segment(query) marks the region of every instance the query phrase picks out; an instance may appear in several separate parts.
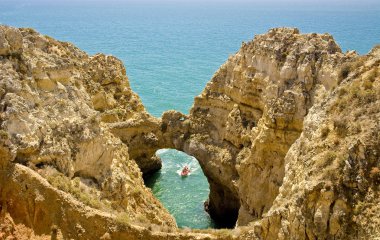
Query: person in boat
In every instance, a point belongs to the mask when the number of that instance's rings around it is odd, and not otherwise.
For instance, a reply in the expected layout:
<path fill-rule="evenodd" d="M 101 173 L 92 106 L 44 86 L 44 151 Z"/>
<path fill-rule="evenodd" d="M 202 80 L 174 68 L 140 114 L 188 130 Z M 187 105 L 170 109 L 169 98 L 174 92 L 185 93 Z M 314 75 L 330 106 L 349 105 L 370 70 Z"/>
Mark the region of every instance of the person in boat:
<path fill-rule="evenodd" d="M 185 166 L 182 170 L 181 175 L 188 175 L 190 172 L 190 170 L 188 166 Z"/>

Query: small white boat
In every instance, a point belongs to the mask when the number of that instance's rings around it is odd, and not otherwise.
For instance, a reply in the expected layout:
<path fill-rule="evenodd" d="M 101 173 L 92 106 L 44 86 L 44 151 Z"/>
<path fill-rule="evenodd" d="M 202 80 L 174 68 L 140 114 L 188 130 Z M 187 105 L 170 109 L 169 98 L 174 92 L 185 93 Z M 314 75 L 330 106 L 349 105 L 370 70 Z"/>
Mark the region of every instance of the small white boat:
<path fill-rule="evenodd" d="M 190 169 L 186 166 L 182 169 L 181 174 L 181 176 L 184 177 L 188 176 L 190 172 Z"/>

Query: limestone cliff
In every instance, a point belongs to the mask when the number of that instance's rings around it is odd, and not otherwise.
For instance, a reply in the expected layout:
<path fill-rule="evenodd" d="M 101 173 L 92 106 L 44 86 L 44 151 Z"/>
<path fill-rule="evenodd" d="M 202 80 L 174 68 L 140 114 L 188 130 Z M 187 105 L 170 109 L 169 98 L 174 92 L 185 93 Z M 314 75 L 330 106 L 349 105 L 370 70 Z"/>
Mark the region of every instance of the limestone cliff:
<path fill-rule="evenodd" d="M 297 29 L 273 29 L 266 34 L 256 36 L 254 40 L 243 44 L 238 53 L 230 58 L 215 74 L 200 96 L 196 97 L 188 120 L 190 124 L 187 130 L 188 139 L 175 146 L 198 158 L 211 184 L 210 209 L 213 214 L 221 218 L 225 215 L 236 215 L 239 210 L 239 224 L 245 224 L 260 217 L 269 210 L 282 182 L 285 168 L 284 158 L 290 147 L 299 136 L 302 130 L 304 117 L 317 98 L 331 90 L 337 83 L 339 65 L 355 54 L 342 54 L 340 49 L 330 35 L 300 34 Z"/>
<path fill-rule="evenodd" d="M 254 40 L 243 44 L 240 50 L 217 71 L 200 96 L 196 97 L 189 117 L 175 112 L 168 112 L 163 115 L 163 135 L 174 147 L 197 157 L 210 183 L 210 211 L 213 216 L 229 224 L 245 225 L 252 226 L 255 230 L 245 234 L 243 239 L 347 239 L 368 238 L 379 235 L 376 225 L 379 219 L 373 215 L 377 210 L 377 200 L 378 189 L 376 185 L 379 161 L 378 151 L 379 141 L 378 137 L 379 85 L 378 65 L 379 51 L 375 49 L 368 55 L 360 57 L 354 52 L 342 53 L 330 34 L 300 34 L 297 29 L 281 28 L 271 30 L 265 34 L 256 36 Z"/>
<path fill-rule="evenodd" d="M 312 107 L 305 119 L 302 133 L 298 140 L 292 145 L 285 157 L 285 175 L 277 196 L 271 208 L 264 216 L 262 220 L 252 223 L 255 230 L 245 236 L 246 238 L 269 239 L 378 239 L 380 235 L 378 214 L 379 210 L 379 175 L 380 159 L 379 152 L 380 140 L 379 136 L 380 96 L 380 50 L 378 46 L 365 56 L 355 58 L 352 62 L 348 62 L 341 68 L 339 77 L 341 84 Z"/>
<path fill-rule="evenodd" d="M 1 209 L 10 214 L 14 221 L 22 223 L 40 233 L 50 233 L 50 228 L 55 225 L 62 229 L 62 234 L 67 238 L 75 237 L 86 225 L 95 224 L 73 210 L 72 204 L 66 204 L 67 194 L 83 204 L 115 216 L 122 221 L 134 223 L 163 225 L 171 227 L 175 227 L 175 221 L 144 185 L 141 172 L 133 158 L 139 163 L 143 169 L 159 168 L 159 162 L 139 162 L 140 152 L 145 148 L 144 141 L 150 141 L 151 131 L 145 129 L 150 127 L 146 123 L 143 130 L 138 128 L 141 122 L 156 123 L 154 119 L 146 113 L 137 95 L 131 91 L 122 63 L 114 57 L 101 54 L 90 56 L 69 43 L 60 42 L 29 29 L 22 29 L 0 26 L 0 100 L 1 168 L 0 175 Z M 126 137 L 120 140 L 113 124 L 131 123 L 127 133 L 133 134 L 134 140 Z M 150 157 L 145 153 L 144 158 Z"/>
<path fill-rule="evenodd" d="M 196 97 L 189 116 L 172 110 L 164 113 L 161 119 L 154 118 L 146 112 L 137 95 L 131 91 L 123 65 L 117 58 L 100 54 L 89 56 L 69 43 L 60 42 L 31 30 L 0 26 L 0 238 L 35 239 L 255 239 L 380 239 L 379 223 L 380 143 L 379 129 L 380 107 L 380 47 L 375 48 L 366 56 L 359 56 L 354 52 L 343 53 L 330 34 L 300 34 L 297 29 L 284 28 L 274 29 L 248 42 L 217 71 L 200 96 Z M 159 159 L 154 157 L 154 151 L 164 147 L 176 148 L 197 157 L 210 183 L 210 214 L 222 223 L 236 227 L 230 230 L 202 230 L 176 229 L 174 220 L 143 184 L 141 172 L 148 173 L 161 167 Z"/>

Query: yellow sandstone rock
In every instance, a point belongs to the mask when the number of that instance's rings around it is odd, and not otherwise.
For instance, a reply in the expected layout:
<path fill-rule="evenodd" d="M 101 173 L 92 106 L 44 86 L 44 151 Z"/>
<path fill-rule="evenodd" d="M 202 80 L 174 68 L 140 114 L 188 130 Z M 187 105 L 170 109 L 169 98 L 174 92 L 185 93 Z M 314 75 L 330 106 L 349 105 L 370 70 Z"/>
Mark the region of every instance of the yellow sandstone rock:
<path fill-rule="evenodd" d="M 89 56 L 71 44 L 58 41 L 31 30 L 0 26 L 0 239 L 197 239 L 375 239 L 380 237 L 379 223 L 380 143 L 380 48 L 376 47 L 367 55 L 359 56 L 354 52 L 342 53 L 330 34 L 301 34 L 298 29 L 288 28 L 272 29 L 248 42 L 217 71 L 202 93 L 196 97 L 189 116 L 172 110 L 165 112 L 160 120 L 147 113 L 139 98 L 130 88 L 125 68 L 118 58 L 101 54 Z M 154 151 L 161 148 L 174 148 L 187 152 L 198 159 L 210 183 L 209 209 L 211 215 L 236 228 L 228 230 L 201 230 L 177 229 L 174 219 L 143 184 L 142 176 L 160 168 L 161 164 Z"/>
<path fill-rule="evenodd" d="M 0 175 L 1 207 L 14 221 L 33 229 L 36 235 L 50 234 L 52 226 L 57 226 L 65 239 L 95 239 L 108 231 L 108 221 L 121 222 L 138 225 L 155 224 L 171 228 L 176 226 L 174 219 L 161 204 L 144 185 L 140 169 L 129 153 L 135 151 L 132 144 L 128 146 L 111 133 L 112 129 L 107 124 L 100 121 L 104 112 L 122 109 L 118 114 L 118 121 L 126 121 L 147 114 L 138 97 L 131 91 L 122 63 L 114 57 L 102 55 L 89 56 L 69 43 L 60 42 L 44 36 L 30 29 L 19 29 L 1 26 L 0 38 L 8 40 L 2 44 L 0 64 L 1 108 L 1 168 Z M 106 93 L 106 103 L 99 104 L 97 98 L 100 93 Z M 98 220 L 94 215 L 94 211 L 107 216 L 106 220 Z M 143 134 L 137 129 L 133 129 L 136 135 Z M 152 166 L 146 165 L 147 170 Z M 23 45 L 19 45 L 20 38 Z"/>

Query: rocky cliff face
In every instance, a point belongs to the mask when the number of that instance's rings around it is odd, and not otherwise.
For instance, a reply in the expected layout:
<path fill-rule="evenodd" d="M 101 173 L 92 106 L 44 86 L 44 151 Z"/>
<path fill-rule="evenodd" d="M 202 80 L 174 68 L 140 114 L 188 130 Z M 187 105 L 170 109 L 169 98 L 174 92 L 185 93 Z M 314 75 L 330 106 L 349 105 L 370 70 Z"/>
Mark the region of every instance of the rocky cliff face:
<path fill-rule="evenodd" d="M 341 69 L 339 79 L 343 81 L 328 95 L 316 103 L 309 111 L 305 119 L 302 133 L 298 140 L 292 145 L 285 157 L 285 175 L 277 196 L 271 208 L 264 216 L 262 220 L 253 223 L 255 230 L 245 236 L 260 239 L 377 239 L 380 235 L 378 225 L 379 219 L 376 214 L 378 210 L 379 178 L 379 139 L 380 83 L 379 73 L 380 55 L 380 49 L 376 48 L 366 56 L 354 58 L 351 62 L 347 62 Z"/>
<path fill-rule="evenodd" d="M 373 239 L 380 236 L 378 227 L 380 168 L 379 146 L 380 88 L 380 49 L 375 47 L 369 55 L 359 56 L 354 52 L 343 53 L 329 34 L 300 34 L 298 30 L 286 28 L 273 29 L 247 43 L 217 71 L 200 96 L 196 97 L 189 116 L 172 110 L 164 113 L 161 119 L 154 118 L 146 112 L 137 95 L 131 91 L 122 63 L 114 57 L 102 55 L 89 56 L 72 45 L 43 36 L 30 29 L 18 29 L 0 26 L 0 190 L 1 194 L 0 239 L 13 236 L 19 239 L 161 239 Z M 176 229 L 174 220 L 143 185 L 141 172 L 148 173 L 160 167 L 160 161 L 153 156 L 156 149 L 165 147 L 176 148 L 197 157 L 210 183 L 210 213 L 227 226 L 238 225 L 232 230 L 213 230 L 193 231 Z"/>
<path fill-rule="evenodd" d="M 378 50 L 374 49 L 369 55 L 360 57 L 354 52 L 343 53 L 329 34 L 300 34 L 297 29 L 273 29 L 266 34 L 257 36 L 250 43 L 244 43 L 238 53 L 230 58 L 215 74 L 200 96 L 196 97 L 190 116 L 184 116 L 174 112 L 164 113 L 163 122 L 169 139 L 174 139 L 173 146 L 197 157 L 210 183 L 210 212 L 216 218 L 225 219 L 226 224 L 234 223 L 237 218 L 237 225 L 252 225 L 256 230 L 242 238 L 250 239 L 323 239 L 366 238 L 379 234 L 373 224 L 366 225 L 363 214 L 369 217 L 375 210 L 377 191 L 376 183 L 379 159 L 375 145 L 379 145 L 377 116 L 380 108 L 378 82 Z"/>
<path fill-rule="evenodd" d="M 284 158 L 290 147 L 301 134 L 303 127 L 303 121 L 313 103 L 337 86 L 339 66 L 356 54 L 342 54 L 340 49 L 330 35 L 300 34 L 297 29 L 273 29 L 266 34 L 256 36 L 254 40 L 248 43 L 244 43 L 238 53 L 230 58 L 215 74 L 200 96 L 196 97 L 191 113 L 188 119 L 190 128 L 186 129 L 188 138 L 176 147 L 184 150 L 199 159 L 211 185 L 210 211 L 219 218 L 239 214 L 238 224 L 242 225 L 259 218 L 270 209 L 281 185 L 285 171 Z M 231 219 L 233 223 L 237 219 Z"/>
<path fill-rule="evenodd" d="M 143 144 L 155 137 L 148 124 L 155 125 L 157 121 L 146 113 L 137 95 L 131 91 L 122 63 L 114 57 L 101 54 L 90 56 L 68 43 L 60 42 L 40 34 L 30 29 L 18 29 L 0 26 L 0 93 L 1 159 L 1 209 L 6 210 L 15 222 L 21 222 L 36 229 L 38 233 L 48 233 L 53 225 L 62 226 L 66 238 L 75 237 L 80 228 L 93 223 L 76 219 L 84 216 L 72 213 L 64 199 L 59 192 L 64 191 L 83 204 L 116 216 L 123 221 L 143 223 L 152 223 L 174 227 L 176 222 L 143 184 L 141 173 L 134 159 L 138 162 L 143 170 L 156 169 L 160 167 L 159 160 L 146 163 L 144 159 L 149 157 L 149 151 L 141 158 L 141 152 L 148 146 Z M 125 128 L 129 135 L 119 137 L 118 126 L 128 122 Z M 147 123 L 140 129 L 142 122 Z"/>

